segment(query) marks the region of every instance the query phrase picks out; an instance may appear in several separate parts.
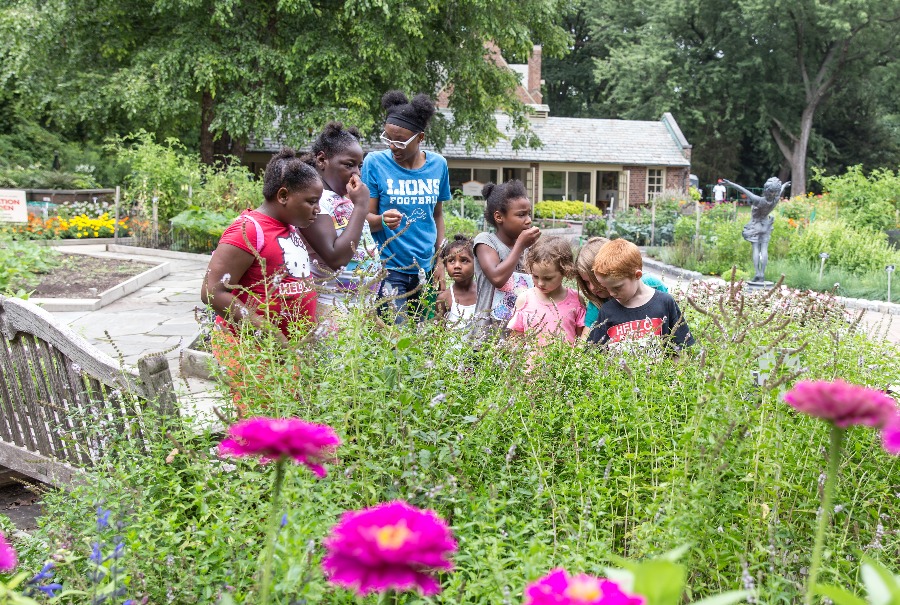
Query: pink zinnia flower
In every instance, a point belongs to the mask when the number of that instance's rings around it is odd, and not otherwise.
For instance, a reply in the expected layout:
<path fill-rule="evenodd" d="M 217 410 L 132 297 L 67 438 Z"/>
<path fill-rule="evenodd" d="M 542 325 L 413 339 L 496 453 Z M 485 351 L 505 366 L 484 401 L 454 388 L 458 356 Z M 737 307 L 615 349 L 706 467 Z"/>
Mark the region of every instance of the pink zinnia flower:
<path fill-rule="evenodd" d="M 229 438 L 222 441 L 219 446 L 219 454 L 238 457 L 259 456 L 265 462 L 283 457 L 289 457 L 311 469 L 319 478 L 327 475 L 322 463 L 333 459 L 335 449 L 341 441 L 330 426 L 309 423 L 296 418 L 281 419 L 277 418 L 256 417 L 240 421 L 229 428 Z"/>
<path fill-rule="evenodd" d="M 535 582 L 527 586 L 525 592 L 525 605 L 643 605 L 645 601 L 644 596 L 628 595 L 614 581 L 585 574 L 570 576 L 563 568 L 557 568 Z"/>
<path fill-rule="evenodd" d="M 17 565 L 17 556 L 16 552 L 13 548 L 7 541 L 4 535 L 0 532 L 0 571 L 12 572 Z"/>
<path fill-rule="evenodd" d="M 897 404 L 891 397 L 879 391 L 837 380 L 833 382 L 819 381 L 802 381 L 783 396 L 786 402 L 801 412 L 828 420 L 841 428 L 859 424 L 875 427 L 882 427 L 892 415 L 897 413 Z"/>
<path fill-rule="evenodd" d="M 440 593 L 440 586 L 434 576 L 438 570 L 450 571 L 453 565 L 448 557 L 457 550 L 457 545 L 447 524 L 434 511 L 418 509 L 402 501 L 394 501 L 358 511 L 346 511 L 324 543 L 327 553 L 321 564 L 331 582 L 354 590 L 361 595 L 371 592 L 383 592 L 391 589 L 402 591 L 416 588 L 426 596 Z"/>
<path fill-rule="evenodd" d="M 900 411 L 890 418 L 885 425 L 882 434 L 883 445 L 886 451 L 891 454 L 900 455 Z"/>

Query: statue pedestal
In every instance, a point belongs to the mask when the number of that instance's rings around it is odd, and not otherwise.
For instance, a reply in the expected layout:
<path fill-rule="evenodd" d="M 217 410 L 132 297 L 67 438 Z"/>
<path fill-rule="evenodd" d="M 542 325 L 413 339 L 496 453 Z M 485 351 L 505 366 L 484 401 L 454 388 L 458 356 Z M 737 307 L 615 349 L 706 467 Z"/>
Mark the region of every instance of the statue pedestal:
<path fill-rule="evenodd" d="M 747 289 L 751 291 L 756 291 L 760 290 L 769 289 L 774 286 L 774 282 L 766 280 L 764 281 L 750 281 L 746 282 Z"/>

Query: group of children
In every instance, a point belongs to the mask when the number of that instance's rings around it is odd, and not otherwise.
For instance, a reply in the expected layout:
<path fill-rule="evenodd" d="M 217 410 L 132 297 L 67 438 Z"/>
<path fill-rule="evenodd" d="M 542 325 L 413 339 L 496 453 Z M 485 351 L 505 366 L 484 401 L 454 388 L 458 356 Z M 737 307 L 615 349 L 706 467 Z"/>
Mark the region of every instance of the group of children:
<path fill-rule="evenodd" d="M 676 349 L 692 344 L 693 339 L 678 306 L 660 280 L 644 275 L 640 250 L 628 241 L 593 237 L 575 253 L 566 237 L 542 236 L 538 228 L 531 225 L 531 205 L 522 182 L 513 180 L 499 185 L 487 184 L 482 192 L 486 201 L 485 218 L 495 229 L 494 233 L 481 233 L 472 240 L 460 235 L 446 245 L 439 256 L 453 284 L 438 296 L 437 315 L 456 329 L 506 329 L 513 333 L 534 334 L 537 345 L 544 345 L 553 338 L 563 338 L 574 345 L 580 337 L 594 343 L 616 343 L 655 335 L 664 337 Z M 578 290 L 565 286 L 565 279 L 574 279 Z"/>
<path fill-rule="evenodd" d="M 267 164 L 263 185 L 263 205 L 245 212 L 225 231 L 210 263 L 200 298 L 215 310 L 222 334 L 234 338 L 239 324 L 248 322 L 256 331 L 276 327 L 275 333 L 286 343 L 293 326 L 319 323 L 361 300 L 369 287 L 397 322 L 423 318 L 424 286 L 430 283 L 438 288 L 437 316 L 475 335 L 508 329 L 514 333 L 535 333 L 539 345 L 559 336 L 574 344 L 580 337 L 599 344 L 654 335 L 664 336 L 678 348 L 694 342 L 675 302 L 660 282 L 643 277 L 641 255 L 636 246 L 623 240 L 590 239 L 575 256 L 567 239 L 543 236 L 531 220 L 532 205 L 520 180 L 484 185 L 485 219 L 494 229 L 470 240 L 460 235 L 444 244 L 443 202 L 450 200 L 449 174 L 446 161 L 439 154 L 419 148 L 436 106 L 425 94 L 410 99 L 393 90 L 381 99 L 386 116 L 381 139 L 389 148 L 364 155 L 359 133 L 336 122 L 328 123 L 305 155 L 285 148 Z M 575 279 L 580 292 L 565 285 L 565 279 Z M 453 283 L 444 290 L 447 276 Z"/>

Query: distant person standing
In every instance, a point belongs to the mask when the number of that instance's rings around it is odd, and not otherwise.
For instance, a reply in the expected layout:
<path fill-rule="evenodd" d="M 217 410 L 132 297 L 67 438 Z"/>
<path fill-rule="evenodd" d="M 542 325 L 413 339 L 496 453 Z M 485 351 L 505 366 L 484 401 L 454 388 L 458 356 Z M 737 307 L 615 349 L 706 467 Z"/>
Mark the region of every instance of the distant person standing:
<path fill-rule="evenodd" d="M 717 204 L 726 202 L 726 195 L 727 189 L 724 184 L 722 179 L 719 179 L 717 183 L 713 188 L 713 192 L 714 200 Z"/>

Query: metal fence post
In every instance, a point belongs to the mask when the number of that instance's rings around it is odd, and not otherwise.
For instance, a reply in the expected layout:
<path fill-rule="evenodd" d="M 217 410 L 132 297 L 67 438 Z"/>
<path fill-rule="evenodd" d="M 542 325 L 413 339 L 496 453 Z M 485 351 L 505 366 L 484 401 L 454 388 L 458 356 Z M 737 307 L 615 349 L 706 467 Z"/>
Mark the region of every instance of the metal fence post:
<path fill-rule="evenodd" d="M 120 187 L 116 185 L 115 192 L 115 212 L 114 235 L 114 243 L 118 244 L 119 232 L 120 210 Z"/>
<path fill-rule="evenodd" d="M 158 248 L 159 235 L 158 230 L 158 197 L 154 196 L 152 199 L 152 234 L 153 248 Z"/>
<path fill-rule="evenodd" d="M 656 211 L 656 207 L 657 197 L 653 196 L 651 204 L 651 221 L 650 244 L 651 247 L 655 245 L 655 231 Z"/>

